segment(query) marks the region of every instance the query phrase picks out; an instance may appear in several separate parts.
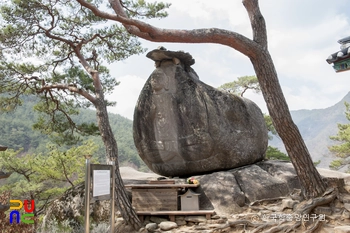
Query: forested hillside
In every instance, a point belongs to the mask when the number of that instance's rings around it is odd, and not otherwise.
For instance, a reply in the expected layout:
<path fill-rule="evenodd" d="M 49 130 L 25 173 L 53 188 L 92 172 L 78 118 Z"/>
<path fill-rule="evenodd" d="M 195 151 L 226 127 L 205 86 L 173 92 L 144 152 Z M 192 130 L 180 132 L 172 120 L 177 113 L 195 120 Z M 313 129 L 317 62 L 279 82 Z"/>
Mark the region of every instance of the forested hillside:
<path fill-rule="evenodd" d="M 24 152 L 34 153 L 35 152 L 47 153 L 46 145 L 50 141 L 49 136 L 40 133 L 39 131 L 33 130 L 33 125 L 38 117 L 38 114 L 32 109 L 35 104 L 35 97 L 26 97 L 22 106 L 20 106 L 13 112 L 0 114 L 0 144 L 6 146 L 11 149 L 17 150 L 22 148 Z M 121 165 L 135 166 L 135 168 L 142 170 L 148 170 L 138 155 L 133 141 L 132 130 L 132 121 L 117 114 L 110 113 L 109 117 L 112 129 L 117 138 L 119 155 L 119 161 Z M 96 122 L 95 110 L 81 109 L 79 115 L 73 118 L 77 123 L 88 122 L 86 123 Z M 103 144 L 101 138 L 98 136 L 83 137 L 82 140 L 91 140 L 98 145 L 99 149 L 93 156 L 103 163 L 105 162 L 105 153 Z"/>
<path fill-rule="evenodd" d="M 338 132 L 337 123 L 348 123 L 345 116 L 345 110 L 344 101 L 350 102 L 350 92 L 340 101 L 334 105 L 325 109 L 303 110 L 291 111 L 292 116 L 300 131 L 306 143 L 315 162 L 321 161 L 319 167 L 323 167 L 328 168 L 330 162 L 336 158 L 329 152 L 328 147 L 335 144 L 329 137 L 334 135 Z M 16 150 L 23 148 L 24 152 L 45 152 L 47 143 L 49 142 L 49 137 L 31 128 L 38 116 L 33 110 L 36 98 L 28 97 L 24 101 L 23 106 L 19 106 L 14 112 L 0 114 L 0 144 Z M 110 113 L 110 120 L 112 128 L 117 138 L 119 153 L 119 160 L 122 165 L 134 166 L 138 169 L 144 170 L 148 169 L 138 155 L 133 141 L 132 132 L 132 121 L 119 115 Z M 80 115 L 74 118 L 78 123 L 87 122 L 96 122 L 95 110 L 82 109 Z M 105 162 L 105 153 L 101 138 L 96 136 L 94 137 L 86 137 L 84 140 L 92 139 L 99 147 L 98 151 L 93 156 L 101 162 Z M 280 139 L 274 138 L 270 143 L 271 146 L 277 147 L 283 151 L 285 151 L 283 144 Z"/>
<path fill-rule="evenodd" d="M 334 136 L 338 133 L 337 123 L 347 124 L 349 123 L 346 118 L 345 113 L 346 109 L 344 103 L 345 102 L 350 102 L 350 93 L 348 93 L 343 99 L 334 105 L 324 109 L 302 110 L 291 111 L 291 114 L 295 123 L 298 127 L 307 146 L 314 162 L 320 161 L 319 167 L 329 168 L 330 162 L 336 158 L 328 149 L 329 146 L 336 144 L 336 142 L 331 140 L 329 136 Z M 283 151 L 285 151 L 282 141 L 278 138 L 274 138 L 275 139 L 270 142 L 271 146 L 277 147 Z"/>

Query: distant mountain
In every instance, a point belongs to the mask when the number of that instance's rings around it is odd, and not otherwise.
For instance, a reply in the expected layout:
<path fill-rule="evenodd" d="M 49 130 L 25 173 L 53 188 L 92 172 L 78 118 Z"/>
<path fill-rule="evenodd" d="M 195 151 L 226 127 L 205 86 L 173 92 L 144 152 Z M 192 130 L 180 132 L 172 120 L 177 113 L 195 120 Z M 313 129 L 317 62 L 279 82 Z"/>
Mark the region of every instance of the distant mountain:
<path fill-rule="evenodd" d="M 34 123 L 38 117 L 38 113 L 33 110 L 33 107 L 36 103 L 37 99 L 34 97 L 25 97 L 24 100 L 23 105 L 18 107 L 14 112 L 0 114 L 0 145 L 4 145 L 11 149 L 17 150 L 22 148 L 24 152 L 33 153 L 46 153 L 47 151 L 46 144 L 50 141 L 48 136 L 32 129 Z M 135 168 L 146 171 L 149 170 L 138 155 L 133 139 L 132 125 L 132 121 L 124 117 L 117 114 L 109 113 L 109 118 L 112 130 L 114 133 L 118 143 L 119 163 L 125 166 L 132 166 Z M 96 122 L 96 111 L 89 109 L 81 109 L 79 115 L 72 118 L 78 123 L 89 123 Z M 98 146 L 98 151 L 93 156 L 101 162 L 105 162 L 105 149 L 100 136 L 91 136 L 89 137 L 84 137 L 83 140 L 93 140 Z"/>
<path fill-rule="evenodd" d="M 314 162 L 321 161 L 318 167 L 328 168 L 331 161 L 336 157 L 329 152 L 328 147 L 337 143 L 328 138 L 338 133 L 337 123 L 349 123 L 345 116 L 345 109 L 344 102 L 350 102 L 350 91 L 342 100 L 333 106 L 323 109 L 303 110 L 291 111 L 292 116 L 303 137 Z M 24 148 L 24 151 L 33 152 L 44 152 L 46 143 L 49 141 L 48 137 L 32 130 L 32 126 L 38 115 L 32 110 L 36 100 L 32 98 L 27 98 L 24 105 L 18 108 L 15 112 L 7 114 L 0 114 L 0 145 L 4 145 L 14 149 Z M 109 117 L 113 131 L 117 139 L 118 145 L 120 163 L 124 165 L 131 165 L 142 170 L 148 170 L 138 154 L 134 145 L 132 133 L 132 121 L 117 114 L 110 113 Z M 92 122 L 96 122 L 95 110 L 82 109 L 77 121 Z M 88 137 L 99 145 L 99 149 L 95 156 L 103 162 L 105 154 L 103 144 L 100 137 Z M 274 137 L 269 143 L 272 146 L 278 147 L 282 151 L 286 152 L 282 141 L 278 138 Z"/>
<path fill-rule="evenodd" d="M 346 118 L 345 113 L 345 107 L 344 102 L 350 102 L 350 91 L 343 99 L 334 105 L 330 107 L 324 109 L 302 110 L 291 111 L 292 117 L 295 123 L 298 127 L 303 138 L 309 150 L 313 160 L 314 161 L 322 160 L 318 167 L 328 168 L 331 161 L 336 157 L 329 152 L 328 147 L 333 145 L 337 142 L 331 140 L 329 137 L 336 135 L 338 131 L 337 124 L 340 123 L 350 123 Z M 281 140 L 275 137 L 270 143 L 271 147 L 272 146 L 278 147 L 280 150 L 285 151 L 284 145 Z"/>

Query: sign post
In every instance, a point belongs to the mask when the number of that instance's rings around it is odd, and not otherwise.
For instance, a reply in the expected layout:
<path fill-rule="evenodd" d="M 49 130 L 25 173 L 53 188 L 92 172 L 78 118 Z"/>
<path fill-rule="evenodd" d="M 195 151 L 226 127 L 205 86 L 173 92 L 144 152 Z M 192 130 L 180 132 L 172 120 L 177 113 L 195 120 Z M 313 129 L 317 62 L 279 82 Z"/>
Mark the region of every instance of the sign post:
<path fill-rule="evenodd" d="M 111 165 L 95 164 L 90 164 L 90 160 L 91 156 L 89 157 L 85 156 L 86 158 L 86 162 L 85 193 L 85 233 L 89 233 L 89 206 L 90 202 L 91 180 L 92 177 L 92 199 L 101 201 L 104 200 L 110 200 L 110 208 L 111 212 L 110 223 L 110 232 L 114 233 L 115 211 L 115 191 L 114 193 L 115 185 L 115 161 L 113 160 L 111 161 Z"/>
<path fill-rule="evenodd" d="M 91 166 L 91 171 L 93 179 L 93 199 L 98 200 L 110 200 L 111 217 L 110 218 L 110 233 L 114 233 L 114 198 L 115 200 L 114 191 L 114 166 L 115 162 L 111 160 L 111 165 L 93 164 L 89 165 Z"/>
<path fill-rule="evenodd" d="M 91 155 L 85 155 L 86 160 L 86 164 L 85 183 L 85 233 L 89 233 L 90 231 L 89 217 L 90 215 L 90 190 L 91 180 L 90 163 Z"/>
<path fill-rule="evenodd" d="M 112 161 L 111 160 L 112 170 L 112 187 L 110 205 L 111 212 L 110 225 L 110 233 L 114 233 L 115 219 L 115 162 L 114 157 Z"/>

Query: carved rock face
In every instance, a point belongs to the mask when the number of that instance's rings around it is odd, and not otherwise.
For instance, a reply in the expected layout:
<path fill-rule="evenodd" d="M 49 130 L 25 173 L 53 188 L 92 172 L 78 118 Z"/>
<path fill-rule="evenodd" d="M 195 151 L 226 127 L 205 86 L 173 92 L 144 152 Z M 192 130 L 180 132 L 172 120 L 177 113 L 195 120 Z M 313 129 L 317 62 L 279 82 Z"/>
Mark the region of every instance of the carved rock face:
<path fill-rule="evenodd" d="M 268 136 L 263 116 L 257 105 L 250 100 L 222 92 L 201 82 L 193 69 L 189 66 L 194 63 L 194 59 L 189 59 L 192 64 L 188 64 L 189 54 L 159 50 L 153 50 L 147 55 L 155 60 L 158 66 L 147 81 L 139 97 L 134 114 L 134 140 L 140 156 L 153 172 L 166 176 L 187 176 L 225 170 L 251 164 L 262 160 L 267 147 Z"/>

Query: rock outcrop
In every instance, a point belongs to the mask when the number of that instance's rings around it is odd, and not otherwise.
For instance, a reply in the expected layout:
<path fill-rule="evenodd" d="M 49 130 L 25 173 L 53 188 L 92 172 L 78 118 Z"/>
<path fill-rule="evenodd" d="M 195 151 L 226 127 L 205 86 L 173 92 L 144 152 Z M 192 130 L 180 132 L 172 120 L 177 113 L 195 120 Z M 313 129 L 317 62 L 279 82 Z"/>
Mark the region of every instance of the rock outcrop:
<path fill-rule="evenodd" d="M 227 228 L 227 232 L 231 232 L 227 217 L 236 219 L 262 220 L 267 221 L 272 216 L 280 214 L 284 216 L 290 214 L 295 205 L 299 203 L 301 199 L 299 190 L 300 186 L 296 173 L 291 163 L 276 161 L 263 161 L 253 165 L 193 177 L 200 181 L 200 186 L 194 191 L 199 193 L 199 209 L 214 209 L 217 215 L 212 216 L 211 220 L 206 220 L 204 216 L 176 216 L 175 221 L 179 230 L 173 229 L 174 232 L 182 232 L 180 226 L 190 226 L 192 231 L 185 232 L 204 232 L 208 230 Z M 67 191 L 63 197 L 52 203 L 43 220 L 44 224 L 50 225 L 50 221 L 54 223 L 68 221 L 70 228 L 75 232 L 83 232 L 84 200 L 84 186 L 83 184 Z M 323 178 L 328 180 L 330 186 L 337 187 L 339 191 L 345 190 L 338 195 L 343 204 L 338 203 L 334 207 L 324 206 L 317 207 L 314 212 L 319 215 L 324 213 L 329 217 L 335 216 L 334 219 L 346 218 L 349 223 L 350 209 L 350 196 L 346 190 L 350 190 L 350 175 L 325 169 L 318 169 Z M 103 201 L 90 203 L 90 216 L 93 222 L 93 232 L 108 232 L 97 228 L 104 225 L 108 228 L 110 208 L 109 201 Z M 124 184 L 135 184 L 146 183 L 150 180 L 155 180 L 158 176 L 153 173 L 142 173 L 130 168 L 120 168 Z M 157 232 L 161 229 L 166 229 L 169 225 L 160 223 L 169 221 L 166 217 L 152 216 L 146 216 L 144 224 L 145 228 L 141 232 Z M 116 216 L 115 228 L 117 232 L 134 232 L 125 222 L 117 211 Z M 176 183 L 185 183 L 186 179 L 175 179 Z M 333 207 L 338 210 L 337 214 L 331 211 Z M 176 227 L 175 224 L 171 224 L 170 227 Z"/>
<path fill-rule="evenodd" d="M 194 60 L 190 54 L 182 52 L 175 52 L 159 49 L 150 52 L 146 56 L 156 61 L 156 68 L 147 81 L 139 97 L 134 114 L 134 140 L 140 156 L 152 171 L 158 174 L 166 176 L 185 176 L 202 174 L 230 169 L 255 163 L 262 160 L 267 147 L 268 136 L 263 116 L 258 106 L 250 100 L 220 91 L 200 81 L 198 75 L 190 66 L 194 64 Z"/>
<path fill-rule="evenodd" d="M 202 184 L 195 191 L 202 194 L 199 196 L 200 204 L 200 209 L 215 209 L 216 213 L 221 214 L 229 214 L 240 213 L 245 205 L 261 200 L 273 199 L 277 198 L 286 197 L 296 189 L 300 189 L 300 184 L 292 164 L 286 162 L 272 161 L 264 161 L 251 165 L 233 169 L 223 172 L 216 172 L 209 174 L 198 176 L 193 176 Z"/>

